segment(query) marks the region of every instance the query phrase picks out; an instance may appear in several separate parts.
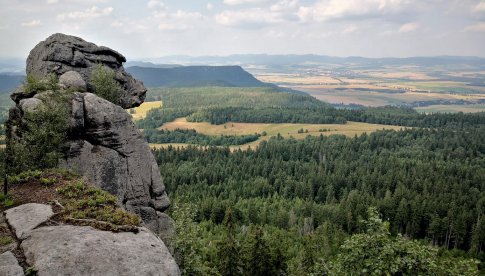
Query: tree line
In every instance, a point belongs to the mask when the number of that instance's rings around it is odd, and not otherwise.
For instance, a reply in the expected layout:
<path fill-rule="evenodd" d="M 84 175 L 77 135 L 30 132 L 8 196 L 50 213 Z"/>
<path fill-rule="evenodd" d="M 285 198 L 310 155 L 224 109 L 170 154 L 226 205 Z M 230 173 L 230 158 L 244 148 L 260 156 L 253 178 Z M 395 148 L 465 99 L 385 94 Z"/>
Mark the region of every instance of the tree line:
<path fill-rule="evenodd" d="M 146 129 L 143 133 L 145 137 L 149 143 L 182 143 L 205 146 L 221 146 L 240 145 L 252 142 L 257 140 L 260 136 L 259 134 L 245 135 L 229 135 L 211 136 L 199 133 L 194 130 L 181 129 L 169 130 Z"/>

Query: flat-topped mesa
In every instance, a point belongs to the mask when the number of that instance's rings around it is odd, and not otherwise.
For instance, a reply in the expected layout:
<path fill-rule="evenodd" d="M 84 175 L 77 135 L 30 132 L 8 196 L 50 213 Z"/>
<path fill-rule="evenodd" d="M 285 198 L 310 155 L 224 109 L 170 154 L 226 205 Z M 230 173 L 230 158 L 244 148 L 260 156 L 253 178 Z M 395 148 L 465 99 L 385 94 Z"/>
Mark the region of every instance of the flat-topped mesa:
<path fill-rule="evenodd" d="M 125 109 L 138 106 L 144 102 L 147 90 L 141 82 L 135 79 L 128 73 L 124 69 L 122 64 L 126 61 L 125 57 L 116 51 L 104 46 L 97 46 L 96 44 L 88 42 L 78 37 L 55 33 L 35 46 L 28 56 L 26 68 L 27 74 L 41 79 L 45 77 L 49 74 L 55 74 L 58 78 L 68 71 L 75 71 L 79 73 L 87 85 L 87 92 L 96 93 L 94 86 L 90 84 L 93 70 L 99 64 L 109 67 L 115 72 L 115 79 L 120 85 L 122 90 L 118 104 Z"/>

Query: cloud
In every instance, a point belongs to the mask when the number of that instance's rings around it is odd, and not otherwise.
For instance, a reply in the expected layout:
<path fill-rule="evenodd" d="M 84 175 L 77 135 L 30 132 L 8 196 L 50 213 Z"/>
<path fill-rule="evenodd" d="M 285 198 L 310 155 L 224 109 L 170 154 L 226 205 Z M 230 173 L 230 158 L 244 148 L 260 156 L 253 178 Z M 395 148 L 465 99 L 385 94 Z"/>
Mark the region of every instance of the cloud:
<path fill-rule="evenodd" d="M 479 22 L 479 23 L 467 26 L 464 29 L 465 32 L 485 32 L 485 22 Z"/>
<path fill-rule="evenodd" d="M 399 32 L 402 33 L 406 33 L 414 31 L 418 28 L 419 25 L 418 24 L 414 22 L 410 22 L 410 23 L 403 24 L 399 29 Z"/>
<path fill-rule="evenodd" d="M 215 19 L 218 24 L 226 26 L 251 28 L 258 27 L 265 25 L 283 21 L 276 14 L 269 11 L 258 8 L 254 8 L 252 9 L 241 10 L 233 11 L 225 11 L 216 15 Z"/>
<path fill-rule="evenodd" d="M 210 3 L 207 3 L 206 8 L 209 12 L 210 11 L 213 10 L 214 6 Z"/>
<path fill-rule="evenodd" d="M 483 2 L 481 2 L 476 5 L 473 9 L 474 12 L 485 12 L 485 1 Z"/>
<path fill-rule="evenodd" d="M 269 2 L 269 0 L 223 0 L 224 4 L 229 5 L 233 5 L 250 4 L 263 4 Z"/>
<path fill-rule="evenodd" d="M 55 4 L 59 2 L 59 0 L 47 0 L 47 4 Z"/>
<path fill-rule="evenodd" d="M 342 33 L 347 34 L 353 33 L 354 32 L 358 30 L 358 27 L 354 25 L 350 25 L 346 27 L 342 32 Z"/>
<path fill-rule="evenodd" d="M 78 11 L 66 13 L 62 13 L 58 15 L 57 16 L 57 20 L 61 21 L 68 20 L 75 20 L 92 19 L 100 17 L 108 16 L 109 15 L 113 12 L 113 8 L 111 7 L 107 7 L 103 9 L 101 9 L 96 6 L 92 6 L 91 8 L 87 9 L 84 11 Z"/>
<path fill-rule="evenodd" d="M 176 10 L 178 11 L 175 13 L 171 14 L 171 17 L 178 19 L 185 20 L 199 20 L 204 19 L 204 17 L 201 13 L 197 12 L 188 12 L 180 10 Z"/>
<path fill-rule="evenodd" d="M 299 1 L 297 0 L 285 0 L 281 1 L 277 2 L 279 3 L 273 4 L 270 8 L 270 10 L 274 12 L 287 12 L 296 11 L 299 7 Z"/>
<path fill-rule="evenodd" d="M 158 25 L 158 29 L 164 31 L 174 31 L 172 32 L 179 31 L 185 31 L 189 29 L 189 27 L 184 25 L 174 24 L 166 23 L 162 23 Z"/>
<path fill-rule="evenodd" d="M 165 8 L 165 6 L 163 2 L 155 0 L 151 0 L 147 3 L 147 7 L 150 9 L 156 9 L 163 8 L 161 9 Z"/>
<path fill-rule="evenodd" d="M 376 17 L 380 17 L 391 14 L 397 13 L 405 8 L 409 4 L 409 0 L 320 0 L 312 6 L 301 6 L 298 13 L 301 20 L 306 21 L 324 21 L 336 19 L 354 19 Z"/>
<path fill-rule="evenodd" d="M 39 20 L 32 20 L 32 21 L 21 23 L 21 26 L 24 27 L 36 27 L 41 25 L 41 21 Z"/>
<path fill-rule="evenodd" d="M 124 25 L 124 23 L 120 21 L 116 20 L 114 21 L 109 25 L 112 27 L 118 28 L 119 27 L 123 27 Z"/>

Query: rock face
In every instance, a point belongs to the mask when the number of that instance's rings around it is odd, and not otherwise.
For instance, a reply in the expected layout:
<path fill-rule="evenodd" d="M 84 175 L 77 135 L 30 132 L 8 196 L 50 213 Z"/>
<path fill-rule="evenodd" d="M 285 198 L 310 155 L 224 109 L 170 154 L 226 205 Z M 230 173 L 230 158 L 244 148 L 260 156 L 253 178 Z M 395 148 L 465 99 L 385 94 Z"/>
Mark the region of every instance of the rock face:
<path fill-rule="evenodd" d="M 129 114 L 120 107 L 113 104 L 90 93 L 77 93 L 72 104 L 71 128 L 79 131 L 74 131 L 65 157 L 60 166 L 72 169 L 86 176 L 94 183 L 105 190 L 117 196 L 120 201 L 127 209 L 140 215 L 149 228 L 158 233 L 159 228 L 157 211 L 162 212 L 170 205 L 156 162 L 147 143 L 133 123 Z"/>
<path fill-rule="evenodd" d="M 101 64 L 107 66 L 115 71 L 117 80 L 123 89 L 119 104 L 124 108 L 129 108 L 139 106 L 145 100 L 146 89 L 141 82 L 136 80 L 124 70 L 122 63 L 126 61 L 125 57 L 119 53 L 109 48 L 95 45 L 80 38 L 58 33 L 49 37 L 44 41 L 40 42 L 30 53 L 27 60 L 27 74 L 42 78 L 49 74 L 54 74 L 59 77 L 65 73 L 70 71 L 74 71 L 79 73 L 87 85 L 87 91 L 95 93 L 94 87 L 90 85 L 91 73 L 97 64 Z"/>
<path fill-rule="evenodd" d="M 64 225 L 38 228 L 32 231 L 27 239 L 20 243 L 28 264 L 36 268 L 39 276 L 46 275 L 97 275 L 101 276 L 108 275 L 162 275 L 173 276 L 180 275 L 177 265 L 162 241 L 147 230 L 142 229 L 136 234 L 128 232 L 122 233 L 115 233 L 97 230 L 91 227 Z"/>
<path fill-rule="evenodd" d="M 116 51 L 87 42 L 79 38 L 62 34 L 54 34 L 37 45 L 31 52 L 27 61 L 27 73 L 44 79 L 48 74 L 58 75 L 61 88 L 72 93 L 69 101 L 70 111 L 68 136 L 64 151 L 64 158 L 59 159 L 59 166 L 71 169 L 87 177 L 90 182 L 117 196 L 122 206 L 140 216 L 148 228 L 163 237 L 168 235 L 162 231 L 169 231 L 172 227 L 162 212 L 170 205 L 156 161 L 147 143 L 136 128 L 129 114 L 122 108 L 129 108 L 139 105 L 144 101 L 146 90 L 142 83 L 132 78 L 122 67 L 125 58 Z M 26 93 L 19 89 L 11 95 L 16 104 L 10 111 L 7 127 L 7 147 L 14 140 L 21 141 L 25 123 L 25 112 L 35 112 L 38 107 L 43 104 L 43 96 L 58 92 L 49 91 L 45 92 L 35 91 Z M 116 79 L 124 89 L 117 105 L 98 97 L 90 84 L 90 75 L 97 62 L 108 66 L 116 72 Z"/>

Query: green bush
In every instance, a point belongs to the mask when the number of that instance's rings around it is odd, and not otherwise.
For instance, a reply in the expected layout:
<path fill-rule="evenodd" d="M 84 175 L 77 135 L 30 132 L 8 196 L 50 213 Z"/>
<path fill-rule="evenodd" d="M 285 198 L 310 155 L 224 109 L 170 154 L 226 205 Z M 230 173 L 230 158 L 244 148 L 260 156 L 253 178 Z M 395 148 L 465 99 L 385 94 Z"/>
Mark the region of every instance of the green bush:
<path fill-rule="evenodd" d="M 56 75 L 54 74 L 49 74 L 46 78 L 42 79 L 37 78 L 33 75 L 28 75 L 24 81 L 23 84 L 23 88 L 25 93 L 39 92 L 51 90 L 49 91 L 58 91 L 59 89 L 58 80 Z"/>
<path fill-rule="evenodd" d="M 19 126 L 20 139 L 11 139 L 8 144 L 7 149 L 8 155 L 8 174 L 17 174 L 29 170 L 44 169 L 56 167 L 59 159 L 62 155 L 62 148 L 66 140 L 69 124 L 68 120 L 69 116 L 69 98 L 72 95 L 64 92 L 56 92 L 42 97 L 42 104 L 34 111 L 25 112 L 23 119 L 23 124 Z"/>
<path fill-rule="evenodd" d="M 115 75 L 116 75 L 114 71 L 108 67 L 98 64 L 92 72 L 91 77 L 91 83 L 94 87 L 97 95 L 113 103 L 118 104 L 121 90 L 120 84 L 115 80 Z"/>

